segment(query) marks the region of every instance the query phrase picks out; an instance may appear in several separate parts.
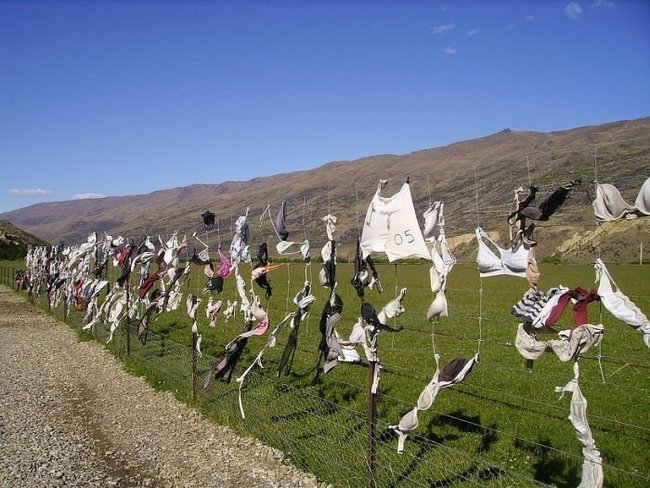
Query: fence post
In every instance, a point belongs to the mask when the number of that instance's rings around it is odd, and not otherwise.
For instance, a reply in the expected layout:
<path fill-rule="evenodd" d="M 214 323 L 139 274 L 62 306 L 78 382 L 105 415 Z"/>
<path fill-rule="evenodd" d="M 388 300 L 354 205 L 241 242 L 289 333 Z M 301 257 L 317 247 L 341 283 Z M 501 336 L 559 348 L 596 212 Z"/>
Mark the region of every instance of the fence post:
<path fill-rule="evenodd" d="M 369 488 L 377 488 L 376 467 L 376 448 L 377 440 L 376 435 L 377 413 L 377 395 L 376 390 L 373 394 L 373 385 L 375 380 L 377 365 L 377 360 L 369 361 L 368 386 L 368 429 L 369 433 L 368 438 L 368 449 L 367 453 L 368 473 L 368 484 Z"/>
<path fill-rule="evenodd" d="M 197 349 L 196 349 L 198 338 L 198 332 L 196 329 L 196 321 L 192 328 L 192 339 L 191 362 L 191 392 L 192 402 L 196 402 L 197 398 Z"/>
<path fill-rule="evenodd" d="M 67 323 L 67 310 L 68 306 L 67 297 L 67 293 L 63 293 L 63 314 L 62 321 L 66 323 Z"/>
<path fill-rule="evenodd" d="M 130 355 L 130 330 L 131 320 L 129 312 L 130 312 L 130 280 L 129 278 L 125 281 L 126 291 L 126 325 L 125 330 L 126 338 L 125 336 L 126 342 L 126 356 Z"/>

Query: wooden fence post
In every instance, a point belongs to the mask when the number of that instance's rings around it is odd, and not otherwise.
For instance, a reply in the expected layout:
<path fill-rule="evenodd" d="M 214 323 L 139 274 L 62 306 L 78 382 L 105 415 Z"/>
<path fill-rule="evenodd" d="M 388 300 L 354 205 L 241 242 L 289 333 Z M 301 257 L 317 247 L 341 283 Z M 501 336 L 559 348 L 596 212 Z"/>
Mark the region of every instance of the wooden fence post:
<path fill-rule="evenodd" d="M 377 415 L 377 392 L 373 392 L 373 385 L 376 375 L 377 361 L 369 361 L 368 386 L 368 449 L 367 453 L 368 473 L 368 484 L 369 488 L 377 488 L 376 465 L 376 451 L 377 439 L 376 435 Z"/>
<path fill-rule="evenodd" d="M 129 356 L 131 351 L 130 342 L 130 332 L 131 320 L 129 312 L 130 312 L 130 277 L 125 281 L 126 293 L 126 325 L 125 329 L 126 351 L 126 355 Z"/>
<path fill-rule="evenodd" d="M 192 328 L 192 339 L 191 362 L 191 394 L 192 402 L 196 402 L 197 398 L 197 373 L 198 375 L 197 366 L 197 351 L 198 331 L 196 331 L 194 325 Z"/>

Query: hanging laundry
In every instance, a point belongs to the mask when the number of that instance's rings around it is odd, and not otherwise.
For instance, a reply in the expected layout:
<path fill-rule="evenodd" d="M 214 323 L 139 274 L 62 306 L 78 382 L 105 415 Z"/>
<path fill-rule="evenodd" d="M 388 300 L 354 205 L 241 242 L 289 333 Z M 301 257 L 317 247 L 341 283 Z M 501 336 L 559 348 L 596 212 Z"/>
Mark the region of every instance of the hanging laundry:
<path fill-rule="evenodd" d="M 475 231 L 478 244 L 478 250 L 477 261 L 479 272 L 481 277 L 488 277 L 500 275 L 508 275 L 526 278 L 527 275 L 529 246 L 522 243 L 514 249 L 503 249 L 491 240 L 487 234 L 479 226 Z M 489 241 L 499 254 L 498 257 L 483 240 Z"/>
<path fill-rule="evenodd" d="M 268 261 L 268 249 L 266 243 L 263 243 L 259 246 L 257 254 L 258 262 L 254 267 L 251 274 L 252 279 L 263 289 L 265 290 L 265 296 L 268 300 L 272 295 L 272 288 L 270 282 L 268 281 L 267 274 L 271 271 L 279 268 L 283 266 L 282 264 L 278 265 L 270 265 Z"/>
<path fill-rule="evenodd" d="M 644 182 L 635 201 L 635 205 L 630 205 L 625 201 L 616 187 L 610 184 L 596 184 L 596 197 L 592 203 L 595 217 L 600 221 L 613 221 L 625 218 L 629 220 L 650 215 L 650 176 Z"/>
<path fill-rule="evenodd" d="M 195 246 L 190 261 L 193 263 L 202 266 L 211 264 L 208 253 L 207 248 L 203 250 L 199 253 L 197 253 L 197 249 Z"/>
<path fill-rule="evenodd" d="M 534 290 L 530 290 L 525 293 L 521 300 L 514 305 L 511 310 L 511 314 L 517 317 L 522 318 L 525 323 L 539 329 L 546 327 L 546 320 L 559 301 L 560 297 L 570 290 L 566 287 L 559 285 L 558 287 L 554 287 L 545 292 Z"/>
<path fill-rule="evenodd" d="M 219 299 L 214 302 L 211 295 L 210 297 L 205 310 L 206 316 L 209 320 L 209 326 L 212 328 L 216 327 L 219 312 L 220 312 L 223 300 Z"/>
<path fill-rule="evenodd" d="M 383 197 L 380 193 L 388 180 L 380 180 L 375 194 L 368 208 L 364 222 L 360 242 L 363 258 L 367 257 L 372 252 L 380 252 L 385 253 L 390 262 L 400 259 L 419 257 L 429 260 L 430 255 L 420 229 L 413 205 L 409 183 L 404 183 L 398 192 L 390 197 Z"/>
<path fill-rule="evenodd" d="M 309 313 L 311 305 L 317 300 L 311 293 L 311 283 L 307 280 L 300 291 L 293 297 L 293 303 L 298 307 L 291 321 L 291 331 L 287 339 L 287 342 L 281 356 L 278 368 L 278 377 L 282 374 L 289 375 L 292 367 L 298 343 L 298 337 L 300 324 Z"/>
<path fill-rule="evenodd" d="M 431 242 L 431 257 L 433 264 L 429 270 L 431 290 L 435 295 L 427 311 L 426 316 L 427 320 L 431 321 L 436 318 L 448 316 L 448 307 L 446 293 L 446 288 L 447 278 L 453 267 L 456 263 L 456 259 L 450 251 L 446 238 L 444 228 L 445 223 L 444 218 L 444 202 L 436 201 L 423 214 L 425 221 L 425 237 L 427 241 Z"/>
<path fill-rule="evenodd" d="M 286 200 L 283 200 L 280 206 L 276 220 L 276 231 L 280 240 L 283 241 L 287 241 L 289 234 L 286 228 L 287 206 Z"/>
<path fill-rule="evenodd" d="M 319 281 L 322 286 L 333 288 L 336 282 L 336 245 L 334 237 L 335 227 L 337 219 L 334 215 L 329 214 L 322 218 L 326 225 L 326 232 L 328 237 L 328 241 L 323 246 L 321 250 L 321 255 L 323 262 L 319 275 Z"/>
<path fill-rule="evenodd" d="M 323 370 L 326 374 L 337 365 L 339 356 L 343 354 L 335 333 L 335 328 L 336 324 L 340 319 L 343 308 L 343 301 L 340 296 L 336 293 L 334 287 L 331 292 L 329 300 L 326 303 L 322 311 L 319 326 L 321 336 L 319 344 L 320 357 L 324 360 Z"/>
<path fill-rule="evenodd" d="M 569 418 L 574 428 L 577 438 L 583 445 L 582 453 L 584 458 L 581 479 L 579 488 L 599 488 L 603 486 L 604 479 L 601 454 L 596 445 L 587 419 L 587 401 L 582 392 L 579 383 L 579 368 L 577 360 L 573 365 L 574 373 L 574 378 L 563 387 L 556 387 L 554 391 L 561 393 L 560 398 L 561 400 L 566 392 L 572 393 Z"/>
<path fill-rule="evenodd" d="M 227 300 L 227 304 L 225 310 L 224 308 L 223 314 L 226 318 L 226 321 L 235 316 L 235 310 L 238 304 L 237 300 L 231 301 L 232 300 Z"/>
<path fill-rule="evenodd" d="M 301 254 L 305 263 L 310 263 L 311 259 L 309 254 L 310 246 L 307 239 L 301 242 L 288 241 L 289 233 L 286 226 L 287 214 L 287 205 L 286 201 L 282 201 L 274 225 L 270 212 L 270 205 L 267 205 L 259 219 L 261 220 L 268 214 L 271 223 L 279 241 L 276 245 L 276 250 L 279 255 L 284 255 Z"/>
<path fill-rule="evenodd" d="M 545 351 L 553 351 L 562 362 L 567 362 L 575 359 L 581 354 L 587 351 L 590 347 L 597 346 L 602 339 L 604 328 L 601 324 L 596 325 L 588 324 L 581 325 L 571 330 L 561 331 L 558 333 L 559 339 L 544 341 L 538 341 L 533 331 L 532 331 L 522 323 L 519 324 L 515 341 L 515 346 L 522 357 L 528 360 L 535 360 L 542 356 Z"/>
<path fill-rule="evenodd" d="M 424 222 L 423 236 L 426 242 L 434 242 L 440 235 L 444 235 L 444 218 L 443 213 L 444 207 L 444 203 L 440 201 L 434 201 L 423 214 Z"/>
<path fill-rule="evenodd" d="M 524 197 L 520 198 L 521 193 L 524 191 L 521 187 L 514 191 L 514 211 L 506 218 L 510 227 L 510 235 L 512 247 L 517 246 L 524 239 L 528 245 L 534 244 L 533 235 L 535 224 L 531 223 L 527 228 L 526 223 L 526 217 L 520 213 L 532 203 L 535 198 L 538 191 L 536 187 L 531 185 L 528 190 L 528 194 Z M 512 228 L 516 229 L 515 236 L 512 235 Z"/>
<path fill-rule="evenodd" d="M 235 233 L 231 242 L 230 251 L 232 262 L 236 264 L 243 261 L 246 262 L 250 261 L 249 246 L 250 230 L 247 221 L 249 210 L 247 207 L 245 215 L 239 216 L 235 223 Z"/>
<path fill-rule="evenodd" d="M 572 180 L 567 183 L 560 186 L 555 190 L 540 203 L 538 207 L 535 207 L 528 205 L 518 210 L 518 216 L 523 217 L 530 218 L 531 220 L 546 221 L 559 209 L 566 200 L 573 187 L 581 184 L 581 180 L 577 179 L 578 180 Z"/>
<path fill-rule="evenodd" d="M 383 288 L 379 279 L 377 271 L 371 256 L 369 255 L 364 259 L 362 255 L 359 237 L 356 238 L 356 249 L 354 263 L 354 274 L 351 283 L 356 290 L 359 297 L 363 298 L 366 286 L 372 289 L 376 289 L 379 293 L 383 292 Z"/>
<path fill-rule="evenodd" d="M 419 424 L 418 417 L 418 411 L 428 410 L 433 404 L 440 390 L 446 388 L 450 387 L 463 381 L 471 371 L 474 366 L 479 360 L 478 353 L 470 359 L 457 358 L 446 364 L 441 368 L 439 366 L 440 355 L 436 354 L 434 356 L 436 364 L 436 371 L 431 381 L 425 387 L 420 394 L 416 406 L 410 411 L 402 417 L 398 424 L 388 426 L 398 434 L 398 441 L 397 452 L 402 453 L 404 449 L 404 444 L 408 434 L 417 428 Z"/>
<path fill-rule="evenodd" d="M 646 316 L 619 288 L 614 281 L 604 263 L 599 257 L 594 266 L 596 274 L 596 281 L 599 282 L 598 293 L 604 306 L 613 316 L 629 325 L 642 334 L 646 346 L 650 348 L 650 322 Z"/>
<path fill-rule="evenodd" d="M 216 215 L 212 212 L 206 210 L 201 216 L 206 229 L 207 230 L 209 230 L 213 228 L 215 224 L 215 219 Z"/>
<path fill-rule="evenodd" d="M 587 307 L 590 303 L 601 300 L 598 294 L 595 290 L 586 291 L 581 286 L 567 291 L 562 294 L 554 305 L 545 321 L 545 326 L 553 326 L 563 313 L 570 301 L 574 304 L 572 308 L 573 322 L 574 327 L 587 323 L 588 319 Z"/>

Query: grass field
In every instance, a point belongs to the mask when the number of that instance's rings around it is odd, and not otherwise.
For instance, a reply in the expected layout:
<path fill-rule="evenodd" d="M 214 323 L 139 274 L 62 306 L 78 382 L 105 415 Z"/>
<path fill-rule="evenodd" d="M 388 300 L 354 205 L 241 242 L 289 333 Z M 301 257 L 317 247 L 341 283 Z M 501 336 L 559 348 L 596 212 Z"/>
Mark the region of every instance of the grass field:
<path fill-rule="evenodd" d="M 568 419 L 570 394 L 559 400 L 555 389 L 573 379 L 572 363 L 562 363 L 549 352 L 529 368 L 513 346 L 518 320 L 510 315 L 510 308 L 529 287 L 525 279 L 510 277 L 479 278 L 475 265 L 456 265 L 450 276 L 448 286 L 449 315 L 432 324 L 424 318 L 431 299 L 427 266 L 422 264 L 378 265 L 384 294 L 368 290 L 366 297 L 378 310 L 406 286 L 405 312 L 393 325 L 403 325 L 406 329 L 396 334 L 381 332 L 379 354 L 383 366 L 378 407 L 377 486 L 522 486 L 540 484 L 576 486 L 581 476 L 582 448 Z M 255 367 L 243 385 L 244 421 L 239 414 L 236 379 L 266 344 L 267 336 L 251 338 L 230 384 L 218 381 L 207 392 L 200 388 L 197 405 L 207 415 L 283 450 L 295 463 L 335 486 L 367 486 L 367 428 L 368 368 L 364 365 L 339 364 L 330 374 L 317 377 L 314 370 L 319 339 L 318 321 L 328 290 L 315 285 L 311 317 L 301 325 L 298 348 L 291 375 L 277 378 L 277 366 L 289 330 L 280 334 L 277 346 L 267 350 L 262 360 L 264 368 Z M 580 360 L 581 388 L 588 401 L 588 419 L 603 460 L 606 486 L 650 486 L 650 417 L 648 413 L 650 354 L 640 335 L 595 303 L 589 307 L 590 323 L 603 323 L 606 331 L 601 347 L 589 350 Z M 173 390 L 178 397 L 190 400 L 190 321 L 185 312 L 184 301 L 176 312 L 161 315 L 151 326 L 152 334 L 144 347 L 131 335 L 127 368 L 147 377 L 155 387 Z M 397 437 L 388 427 L 414 406 L 419 394 L 434 374 L 433 344 L 443 364 L 457 357 L 469 358 L 476 353 L 480 336 L 480 362 L 463 383 L 441 391 L 431 409 L 419 414 L 420 425 L 407 440 L 404 454 L 396 454 Z M 204 277 L 196 269 L 184 290 L 203 299 L 198 315 L 204 356 L 199 360 L 199 383 L 228 342 L 244 328 L 239 316 L 226 322 L 222 315 L 216 328 L 209 328 L 204 311 L 208 296 L 201 293 Z M 294 308 L 290 300 L 305 280 L 303 265 L 295 262 L 271 273 L 273 295 L 266 305 L 273 326 Z M 650 316 L 650 267 L 635 265 L 609 265 L 609 269 L 620 288 Z M 541 289 L 559 285 L 593 288 L 595 276 L 592 265 L 546 265 L 541 265 Z M 344 302 L 343 318 L 336 328 L 345 339 L 359 315 L 359 300 L 350 284 L 352 265 L 340 264 L 337 271 L 338 291 Z M 117 355 L 125 356 L 124 334 L 118 334 L 111 347 Z M 234 282 L 227 279 L 222 299 L 236 299 Z M 557 329 L 570 328 L 573 319 L 568 308 Z M 81 319 L 73 313 L 72 318 L 78 328 Z M 320 265 L 313 264 L 314 282 Z M 98 336 L 105 339 L 106 331 L 100 328 Z"/>

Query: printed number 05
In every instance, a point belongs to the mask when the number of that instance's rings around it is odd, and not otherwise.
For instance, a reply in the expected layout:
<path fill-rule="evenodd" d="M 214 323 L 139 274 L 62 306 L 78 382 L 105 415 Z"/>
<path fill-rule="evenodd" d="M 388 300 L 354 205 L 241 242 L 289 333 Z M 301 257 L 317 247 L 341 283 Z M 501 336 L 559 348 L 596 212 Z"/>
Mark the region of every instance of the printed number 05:
<path fill-rule="evenodd" d="M 406 229 L 405 231 L 404 229 L 403 235 L 398 233 L 399 234 L 394 234 L 393 239 L 395 244 L 397 245 L 401 245 L 405 242 L 409 244 L 413 242 L 414 242 L 415 238 L 411 232 L 410 229 Z"/>

